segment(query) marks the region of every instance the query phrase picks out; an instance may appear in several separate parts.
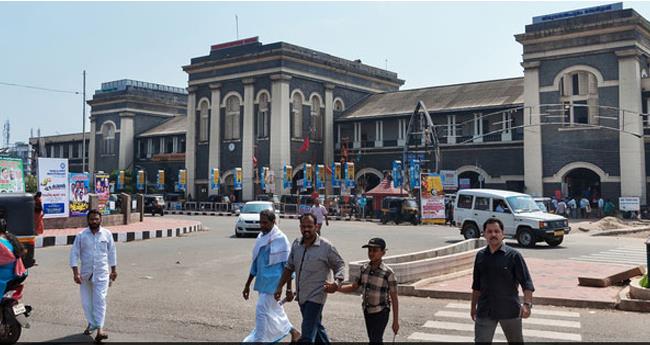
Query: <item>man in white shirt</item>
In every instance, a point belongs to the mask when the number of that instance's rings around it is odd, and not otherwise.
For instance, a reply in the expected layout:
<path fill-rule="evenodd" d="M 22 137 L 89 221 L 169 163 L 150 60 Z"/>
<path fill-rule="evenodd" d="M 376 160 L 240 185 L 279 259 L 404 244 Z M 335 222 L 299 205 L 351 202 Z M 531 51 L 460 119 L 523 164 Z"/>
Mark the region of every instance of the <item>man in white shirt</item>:
<path fill-rule="evenodd" d="M 89 211 L 87 217 L 88 227 L 76 235 L 70 254 L 70 265 L 75 283 L 80 284 L 81 299 L 84 312 L 88 325 L 83 334 L 90 335 L 93 330 L 97 330 L 95 341 L 99 342 L 109 337 L 103 330 L 106 308 L 106 297 L 110 283 L 117 278 L 116 265 L 116 250 L 112 234 L 109 230 L 101 227 L 101 213 L 94 209 Z M 79 270 L 79 262 L 81 262 L 81 266 Z"/>
<path fill-rule="evenodd" d="M 316 220 L 316 232 L 320 235 L 321 228 L 324 220 L 327 226 L 329 226 L 328 217 L 328 213 L 327 208 L 322 205 L 320 205 L 320 201 L 318 197 L 313 199 L 313 204 L 310 209 L 310 213 L 315 216 Z"/>

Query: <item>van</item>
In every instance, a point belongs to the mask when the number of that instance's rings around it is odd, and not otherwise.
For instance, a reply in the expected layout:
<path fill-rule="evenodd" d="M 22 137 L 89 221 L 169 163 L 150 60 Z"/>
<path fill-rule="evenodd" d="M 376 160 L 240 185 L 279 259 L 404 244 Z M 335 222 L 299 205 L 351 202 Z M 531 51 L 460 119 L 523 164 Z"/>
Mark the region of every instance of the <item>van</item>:
<path fill-rule="evenodd" d="M 503 223 L 505 237 L 517 240 L 522 247 L 534 247 L 537 242 L 545 241 L 549 246 L 554 247 L 562 243 L 564 236 L 570 232 L 567 218 L 557 215 L 546 213 L 539 209 L 535 201 L 530 195 L 503 190 L 485 189 L 465 189 L 457 192 L 454 214 L 454 223 L 460 227 L 460 233 L 467 239 L 481 237 L 483 226 L 489 218 L 497 218 Z"/>

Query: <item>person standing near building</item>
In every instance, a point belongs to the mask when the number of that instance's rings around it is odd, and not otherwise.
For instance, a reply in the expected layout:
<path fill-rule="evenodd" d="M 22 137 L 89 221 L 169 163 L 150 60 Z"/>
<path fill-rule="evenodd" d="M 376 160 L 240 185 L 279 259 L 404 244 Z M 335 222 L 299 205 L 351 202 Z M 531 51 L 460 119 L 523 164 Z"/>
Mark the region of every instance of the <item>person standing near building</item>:
<path fill-rule="evenodd" d="M 523 257 L 519 252 L 503 243 L 504 235 L 503 225 L 501 221 L 492 217 L 485 222 L 483 229 L 488 245 L 477 253 L 474 264 L 470 315 L 475 324 L 475 343 L 492 343 L 497 324 L 500 325 L 509 343 L 523 343 L 522 318 L 530 317 L 532 306 L 532 300 L 534 289 L 533 282 Z M 521 305 L 518 294 L 518 284 L 522 287 L 524 297 Z"/>
<path fill-rule="evenodd" d="M 567 206 L 569 207 L 570 215 L 571 218 L 577 218 L 577 203 L 575 199 L 576 198 L 572 198 L 568 201 Z"/>
<path fill-rule="evenodd" d="M 340 287 L 337 291 L 344 292 L 352 292 L 357 291 L 361 286 L 362 290 L 362 305 L 367 332 L 370 344 L 383 343 L 383 335 L 389 319 L 391 304 L 393 308 L 393 320 L 392 329 L 394 334 L 397 334 L 399 330 L 399 307 L 397 289 L 397 281 L 394 273 L 392 269 L 383 263 L 382 258 L 385 254 L 386 250 L 386 244 L 384 240 L 380 238 L 373 238 L 361 248 L 368 248 L 368 257 L 370 261 L 361 266 L 360 274 L 357 280 L 351 284 Z"/>
<path fill-rule="evenodd" d="M 282 274 L 290 252 L 290 244 L 286 236 L 275 224 L 276 216 L 272 210 L 262 210 L 260 214 L 260 225 L 261 231 L 257 238 L 253 249 L 251 266 L 249 275 L 242 293 L 244 299 L 248 300 L 250 292 L 250 283 L 255 279 L 254 290 L 258 291 L 259 296 L 256 308 L 256 328 L 242 341 L 260 343 L 277 342 L 290 333 L 292 342 L 298 341 L 300 333 L 292 326 L 282 306 L 274 298 L 274 293 Z M 291 277 L 287 284 L 287 301 L 293 300 L 293 294 L 291 290 Z"/>
<path fill-rule="evenodd" d="M 326 207 L 320 204 L 320 199 L 317 197 L 313 197 L 313 204 L 310 209 L 310 214 L 314 215 L 316 220 L 316 233 L 320 236 L 323 223 L 324 221 L 327 226 L 329 226 L 328 216 L 328 212 Z"/>
<path fill-rule="evenodd" d="M 103 331 L 106 309 L 106 297 L 110 283 L 116 280 L 117 276 L 116 265 L 117 267 L 116 250 L 112 234 L 108 229 L 101 227 L 102 217 L 98 210 L 93 209 L 88 212 L 87 219 L 88 227 L 76 235 L 71 249 L 69 263 L 73 273 L 73 281 L 80 285 L 81 299 L 84 312 L 88 325 L 83 334 L 90 335 L 92 331 L 97 330 L 95 340 L 100 341 L 108 338 L 108 334 Z"/>
<path fill-rule="evenodd" d="M 598 214 L 598 218 L 602 218 L 604 215 L 604 211 L 603 211 L 605 203 L 603 198 L 600 196 L 597 201 L 598 211 L 597 216 Z"/>
<path fill-rule="evenodd" d="M 345 263 L 332 243 L 326 239 L 318 235 L 315 229 L 316 220 L 314 214 L 308 213 L 300 218 L 300 227 L 302 238 L 295 240 L 292 245 L 290 255 L 275 293 L 275 299 L 280 301 L 283 286 L 288 282 L 292 274 L 296 272 L 296 294 L 302 316 L 301 335 L 299 342 L 317 343 L 331 343 L 322 322 L 322 313 L 326 299 L 326 293 L 336 292 L 344 278 Z M 334 282 L 327 282 L 330 272 L 333 272 Z"/>
<path fill-rule="evenodd" d="M 40 191 L 34 195 L 34 217 L 35 235 L 42 235 L 44 231 L 44 222 L 43 218 L 44 218 L 42 203 L 41 197 L 42 195 Z"/>
<path fill-rule="evenodd" d="M 566 216 L 566 212 L 567 208 L 566 202 L 562 199 L 557 204 L 556 213 L 557 215 Z"/>
<path fill-rule="evenodd" d="M 579 203 L 580 205 L 580 214 L 581 218 L 588 218 L 588 214 L 589 202 L 588 198 L 584 197 L 582 198 L 581 198 Z"/>

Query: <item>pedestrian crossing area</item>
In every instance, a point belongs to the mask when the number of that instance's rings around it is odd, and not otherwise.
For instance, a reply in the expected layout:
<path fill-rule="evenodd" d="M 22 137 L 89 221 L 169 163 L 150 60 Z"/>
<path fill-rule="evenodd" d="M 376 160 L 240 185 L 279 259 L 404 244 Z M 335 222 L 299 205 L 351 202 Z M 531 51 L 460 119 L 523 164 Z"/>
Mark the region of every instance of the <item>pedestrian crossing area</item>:
<path fill-rule="evenodd" d="M 525 342 L 582 342 L 580 313 L 553 309 L 540 309 L 536 306 L 532 311 L 531 317 L 523 320 L 523 334 Z M 474 342 L 474 323 L 470 317 L 470 302 L 462 303 L 448 303 L 443 310 L 437 311 L 434 315 L 434 320 L 427 320 L 418 331 L 411 334 L 408 339 L 412 341 L 437 342 Z M 497 326 L 494 339 L 495 342 L 507 342 L 501 327 Z"/>
<path fill-rule="evenodd" d="M 642 245 L 623 247 L 608 250 L 596 253 L 569 258 L 572 260 L 588 262 L 596 262 L 626 265 L 644 265 L 647 263 L 646 248 Z"/>

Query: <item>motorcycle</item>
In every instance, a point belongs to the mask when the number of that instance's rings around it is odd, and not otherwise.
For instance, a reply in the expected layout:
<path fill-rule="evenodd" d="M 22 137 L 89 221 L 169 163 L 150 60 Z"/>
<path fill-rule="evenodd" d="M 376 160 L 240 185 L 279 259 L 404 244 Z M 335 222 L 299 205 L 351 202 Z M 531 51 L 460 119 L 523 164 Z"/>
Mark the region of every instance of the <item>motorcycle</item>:
<path fill-rule="evenodd" d="M 24 287 L 23 283 L 27 275 L 16 278 L 8 282 L 4 295 L 0 301 L 0 344 L 12 344 L 17 343 L 21 335 L 22 328 L 31 328 L 27 319 L 32 311 L 32 307 L 21 302 Z"/>

